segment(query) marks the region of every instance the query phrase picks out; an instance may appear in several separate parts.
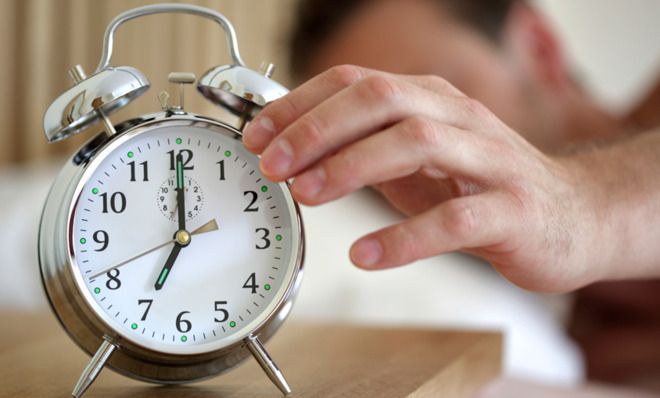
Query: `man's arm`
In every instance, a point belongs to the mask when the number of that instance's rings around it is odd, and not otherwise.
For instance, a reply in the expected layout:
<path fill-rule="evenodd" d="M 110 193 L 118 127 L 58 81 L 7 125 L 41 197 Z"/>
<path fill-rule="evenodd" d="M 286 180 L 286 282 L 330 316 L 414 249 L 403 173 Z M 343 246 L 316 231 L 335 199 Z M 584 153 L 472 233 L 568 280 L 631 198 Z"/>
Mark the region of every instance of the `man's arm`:
<path fill-rule="evenodd" d="M 295 177 L 291 190 L 298 201 L 311 205 L 326 203 L 365 186 L 386 186 L 419 175 L 451 187 L 452 196 L 439 198 L 436 204 L 402 222 L 359 239 L 351 249 L 351 260 L 365 269 L 385 269 L 449 251 L 464 250 L 487 258 L 506 278 L 528 289 L 543 291 L 570 290 L 598 280 L 660 275 L 653 259 L 660 259 L 660 245 L 653 241 L 660 233 L 654 204 L 660 199 L 660 181 L 653 180 L 660 166 L 660 132 L 572 157 L 553 158 L 541 153 L 477 102 L 467 97 L 441 78 L 430 76 L 401 76 L 344 65 L 316 77 L 264 109 L 245 131 L 244 142 L 251 151 L 262 154 L 261 170 L 275 182 Z M 428 194 L 423 185 L 400 192 L 398 196 L 422 197 Z M 394 203 L 398 195 L 385 195 Z"/>

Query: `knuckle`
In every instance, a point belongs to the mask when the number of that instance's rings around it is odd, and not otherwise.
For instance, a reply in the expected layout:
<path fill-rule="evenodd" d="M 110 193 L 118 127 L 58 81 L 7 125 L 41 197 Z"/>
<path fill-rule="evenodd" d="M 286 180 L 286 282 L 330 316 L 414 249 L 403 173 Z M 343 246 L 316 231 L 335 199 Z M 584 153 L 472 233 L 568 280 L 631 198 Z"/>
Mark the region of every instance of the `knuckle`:
<path fill-rule="evenodd" d="M 424 75 L 421 77 L 424 85 L 425 85 L 429 88 L 433 88 L 436 90 L 440 89 L 444 89 L 449 90 L 450 88 L 453 92 L 453 87 L 448 81 L 441 77 L 436 75 Z"/>
<path fill-rule="evenodd" d="M 434 124 L 431 120 L 421 117 L 414 117 L 407 120 L 405 130 L 410 139 L 424 147 L 437 145 L 438 141 L 436 126 Z"/>
<path fill-rule="evenodd" d="M 395 252 L 390 254 L 397 262 L 410 262 L 422 258 L 424 254 L 421 241 L 407 223 L 403 223 L 393 227 L 391 237 L 394 243 L 388 246 L 394 249 Z"/>
<path fill-rule="evenodd" d="M 361 68 L 357 66 L 351 65 L 341 65 L 330 68 L 327 72 L 327 76 L 329 80 L 333 83 L 343 87 L 351 86 L 363 78 L 363 72 Z"/>
<path fill-rule="evenodd" d="M 363 168 L 361 156 L 350 150 L 343 150 L 328 159 L 328 165 L 326 169 L 328 173 L 328 179 L 331 184 L 336 184 L 341 185 L 350 189 L 355 189 L 360 186 L 361 176 L 361 172 Z"/>
<path fill-rule="evenodd" d="M 448 207 L 443 220 L 444 226 L 449 234 L 450 234 L 459 240 L 469 239 L 475 230 L 477 221 L 475 215 L 474 210 L 471 206 L 459 201 L 455 201 L 453 202 L 446 202 Z"/>
<path fill-rule="evenodd" d="M 389 102 L 398 97 L 401 90 L 398 84 L 394 79 L 380 75 L 375 75 L 368 78 L 364 79 L 363 84 L 360 85 L 360 94 L 367 99 L 385 102 Z"/>
<path fill-rule="evenodd" d="M 491 114 L 490 110 L 484 105 L 479 101 L 472 98 L 467 98 L 467 97 L 463 99 L 464 103 L 464 107 L 465 107 L 468 113 L 474 117 L 481 118 L 490 118 Z"/>
<path fill-rule="evenodd" d="M 307 115 L 299 120 L 298 132 L 298 136 L 305 147 L 324 147 L 327 143 L 327 138 L 323 132 L 324 129 L 320 121 L 315 117 L 311 115 Z"/>

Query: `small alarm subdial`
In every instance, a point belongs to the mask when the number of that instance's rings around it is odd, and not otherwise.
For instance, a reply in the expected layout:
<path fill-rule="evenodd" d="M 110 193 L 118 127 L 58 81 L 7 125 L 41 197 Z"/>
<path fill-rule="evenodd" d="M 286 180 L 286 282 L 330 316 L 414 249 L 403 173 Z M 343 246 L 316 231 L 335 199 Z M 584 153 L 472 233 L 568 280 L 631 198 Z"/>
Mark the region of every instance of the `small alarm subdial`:
<path fill-rule="evenodd" d="M 176 188 L 176 176 L 172 176 L 165 180 L 158 189 L 157 198 L 157 205 L 163 215 L 170 220 L 174 222 L 178 222 L 178 209 L 176 195 L 177 195 Z M 184 175 L 184 194 L 186 198 L 186 221 L 190 221 L 200 214 L 204 204 L 204 195 L 201 187 L 196 180 Z"/>

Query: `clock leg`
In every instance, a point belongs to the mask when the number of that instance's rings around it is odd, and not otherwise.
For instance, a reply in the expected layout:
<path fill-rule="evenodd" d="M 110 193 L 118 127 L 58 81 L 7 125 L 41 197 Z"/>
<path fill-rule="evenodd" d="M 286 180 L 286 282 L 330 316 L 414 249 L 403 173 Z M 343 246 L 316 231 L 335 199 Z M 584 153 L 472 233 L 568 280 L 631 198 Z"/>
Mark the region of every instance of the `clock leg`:
<path fill-rule="evenodd" d="M 246 339 L 246 346 L 273 383 L 277 386 L 280 391 L 286 396 L 290 395 L 292 391 L 287 382 L 283 374 L 275 363 L 266 351 L 264 347 L 256 336 L 251 336 Z"/>
<path fill-rule="evenodd" d="M 109 341 L 104 338 L 103 342 L 84 370 L 74 388 L 71 396 L 75 398 L 80 398 L 94 381 L 115 349 L 117 347 Z"/>

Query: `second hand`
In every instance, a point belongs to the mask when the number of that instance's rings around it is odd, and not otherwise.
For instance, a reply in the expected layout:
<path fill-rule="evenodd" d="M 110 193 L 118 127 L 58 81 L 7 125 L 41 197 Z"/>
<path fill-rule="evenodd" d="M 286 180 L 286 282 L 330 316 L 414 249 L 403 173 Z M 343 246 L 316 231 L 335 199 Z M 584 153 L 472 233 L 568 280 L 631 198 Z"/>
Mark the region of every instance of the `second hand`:
<path fill-rule="evenodd" d="M 139 258 L 164 247 L 175 242 L 176 240 L 175 238 L 161 244 L 144 251 L 121 262 L 110 267 L 107 267 L 102 270 L 95 273 L 87 278 L 91 280 L 113 269 L 118 268 L 131 262 Z M 219 229 L 216 219 L 212 219 L 206 223 L 191 232 L 191 235 L 196 235 L 205 233 L 215 231 Z"/>

